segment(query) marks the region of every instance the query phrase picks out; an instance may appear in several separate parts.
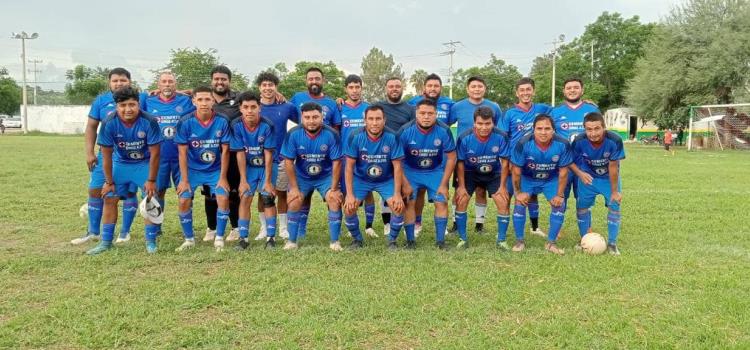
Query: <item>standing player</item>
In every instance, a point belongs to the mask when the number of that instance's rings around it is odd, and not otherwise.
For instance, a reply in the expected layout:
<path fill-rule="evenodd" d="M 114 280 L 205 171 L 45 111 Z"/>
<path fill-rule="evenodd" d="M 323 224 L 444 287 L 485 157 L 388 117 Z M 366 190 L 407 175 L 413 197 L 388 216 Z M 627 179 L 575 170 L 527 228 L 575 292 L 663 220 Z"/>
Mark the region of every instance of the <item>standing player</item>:
<path fill-rule="evenodd" d="M 376 192 L 387 202 L 393 213 L 390 223 L 390 230 L 391 242 L 395 245 L 395 240 L 403 224 L 403 218 L 402 214 L 404 207 L 401 191 L 403 176 L 401 165 L 401 160 L 404 156 L 396 135 L 391 131 L 385 129 L 385 119 L 382 107 L 376 105 L 368 107 L 365 112 L 365 127 L 351 132 L 344 146 L 347 161 L 345 169 L 346 199 L 344 207 L 346 225 L 353 238 L 352 248 L 360 248 L 363 244 L 363 239 L 359 227 L 359 220 L 357 214 L 357 209 L 364 199 L 373 192 Z"/>
<path fill-rule="evenodd" d="M 425 79 L 423 87 L 422 94 L 414 97 L 408 101 L 408 104 L 414 106 L 419 102 L 427 98 L 434 100 L 437 106 L 437 120 L 449 126 L 456 121 L 449 118 L 451 108 L 455 102 L 448 97 L 441 95 L 442 91 L 442 79 L 436 74 L 431 72 Z"/>
<path fill-rule="evenodd" d="M 267 236 L 266 247 L 275 247 L 276 209 L 274 205 L 273 168 L 274 149 L 276 145 L 273 127 L 269 121 L 259 116 L 260 104 L 258 96 L 251 92 L 244 92 L 235 99 L 240 106 L 242 117 L 234 120 L 231 124 L 232 135 L 231 147 L 236 153 L 240 176 L 239 192 L 241 197 L 239 219 L 239 240 L 237 249 L 244 250 L 249 247 L 248 232 L 250 225 L 250 215 L 252 200 L 256 190 L 260 193 L 259 208 L 264 208 L 264 215 L 259 220 L 266 222 Z"/>
<path fill-rule="evenodd" d="M 511 161 L 514 165 L 513 169 L 512 180 L 515 196 L 515 202 L 513 218 L 516 240 L 512 250 L 516 252 L 523 251 L 525 247 L 524 238 L 524 228 L 526 217 L 526 207 L 531 196 L 543 193 L 551 205 L 549 234 L 545 249 L 559 255 L 565 254 L 563 250 L 557 247 L 556 240 L 564 221 L 565 207 L 565 200 L 564 193 L 567 183 L 568 166 L 573 162 L 569 142 L 561 137 L 555 135 L 554 122 L 551 116 L 544 114 L 536 116 L 532 125 L 533 133 L 523 136 L 513 148 L 511 155 Z"/>
<path fill-rule="evenodd" d="M 448 207 L 447 203 L 449 196 L 448 183 L 456 162 L 456 149 L 452 133 L 449 127 L 443 123 L 437 122 L 436 117 L 437 112 L 435 102 L 430 99 L 425 99 L 417 104 L 416 120 L 404 126 L 399 132 L 399 141 L 404 150 L 405 159 L 404 164 L 404 175 L 410 186 L 412 193 L 407 205 L 404 227 L 407 239 L 407 248 L 411 249 L 415 248 L 414 226 L 415 220 L 416 195 L 419 190 L 424 188 L 427 192 L 428 200 L 435 205 L 434 218 L 436 233 L 436 245 L 441 249 L 445 249 L 445 232 L 447 224 Z M 395 237 L 392 236 L 388 248 L 395 249 Z"/>
<path fill-rule="evenodd" d="M 287 198 L 288 202 L 289 238 L 284 247 L 285 250 L 296 249 L 299 230 L 301 224 L 299 211 L 305 198 L 315 190 L 323 197 L 329 209 L 328 216 L 331 250 L 338 251 L 342 249 L 339 240 L 341 224 L 341 205 L 343 200 L 339 185 L 341 171 L 340 166 L 341 153 L 339 135 L 334 129 L 323 124 L 323 108 L 315 102 L 309 102 L 302 105 L 301 110 L 301 127 L 295 127 L 289 131 L 283 144 L 281 153 L 284 158 L 289 184 Z"/>
<path fill-rule="evenodd" d="M 508 208 L 509 194 L 505 185 L 508 177 L 509 140 L 506 133 L 496 128 L 494 123 L 495 113 L 489 106 L 479 106 L 474 113 L 474 129 L 465 131 L 458 139 L 457 146 L 458 159 L 456 175 L 458 182 L 456 190 L 456 200 L 457 206 L 456 217 L 460 239 L 459 246 L 467 247 L 467 235 L 466 231 L 467 217 L 466 210 L 471 197 L 476 188 L 482 188 L 489 192 L 495 202 L 498 211 L 497 218 L 498 228 L 497 243 L 500 248 L 508 249 L 505 239 L 509 222 L 509 213 Z"/>
<path fill-rule="evenodd" d="M 159 76 L 157 83 L 159 94 L 147 97 L 143 110 L 157 118 L 164 141 L 161 143 L 159 170 L 156 183 L 158 194 L 158 201 L 162 209 L 165 210 L 165 194 L 167 189 L 178 184 L 179 180 L 179 163 L 177 146 L 174 142 L 175 128 L 181 117 L 196 110 L 189 96 L 177 93 L 176 87 L 177 83 L 174 74 L 170 72 L 162 72 Z M 129 235 L 125 237 L 120 237 L 117 242 L 129 239 Z"/>
<path fill-rule="evenodd" d="M 228 201 L 229 187 L 227 180 L 227 174 L 229 163 L 230 122 L 227 118 L 216 113 L 213 108 L 215 102 L 211 88 L 203 86 L 195 89 L 192 98 L 196 111 L 181 118 L 176 128 L 175 142 L 178 146 L 180 170 L 180 181 L 177 187 L 177 193 L 179 197 L 179 216 L 185 240 L 175 251 L 184 251 L 195 246 L 194 238 L 192 208 L 192 204 L 195 188 L 202 186 L 207 186 L 211 196 L 215 195 L 218 206 L 216 217 L 216 233 L 214 241 L 214 246 L 217 251 L 222 251 L 224 247 L 224 230 L 229 217 L 229 205 Z"/>
<path fill-rule="evenodd" d="M 111 248 L 117 217 L 117 204 L 120 197 L 128 198 L 135 197 L 135 191 L 140 188 L 145 196 L 151 197 L 156 195 L 156 178 L 159 166 L 160 145 L 162 138 L 157 121 L 151 116 L 141 112 L 138 93 L 130 87 L 124 87 L 114 93 L 113 100 L 116 104 L 116 113 L 108 117 L 103 121 L 98 140 L 102 155 L 102 169 L 105 180 L 101 193 L 104 198 L 102 240 L 97 246 L 86 252 L 90 255 L 99 254 Z M 157 249 L 156 240 L 159 228 L 146 219 L 145 224 L 146 249 L 148 253 L 155 253 Z"/>
<path fill-rule="evenodd" d="M 600 112 L 591 112 L 584 117 L 584 124 L 585 132 L 575 136 L 572 145 L 572 150 L 576 157 L 575 162 L 570 167 L 577 177 L 577 198 L 576 202 L 578 225 L 581 236 L 585 235 L 591 227 L 592 218 L 590 209 L 595 203 L 595 198 L 599 194 L 605 198 L 605 204 L 608 209 L 607 223 L 608 235 L 608 250 L 610 254 L 621 255 L 616 243 L 619 232 L 621 220 L 621 180 L 619 168 L 620 160 L 625 159 L 625 154 L 622 139 L 616 133 L 606 130 L 604 119 Z"/>
<path fill-rule="evenodd" d="M 534 103 L 533 100 L 535 93 L 535 83 L 533 79 L 525 77 L 519 80 L 515 86 L 518 103 L 506 111 L 503 118 L 503 128 L 508 134 L 510 138 L 511 153 L 515 146 L 524 135 L 532 132 L 532 125 L 538 115 L 551 113 L 551 107 L 545 104 L 538 103 Z M 531 224 L 531 233 L 541 237 L 546 237 L 545 233 L 539 228 L 538 220 L 539 214 L 538 196 L 534 194 L 530 198 L 527 205 Z M 513 190 L 513 185 L 509 182 L 508 187 Z"/>

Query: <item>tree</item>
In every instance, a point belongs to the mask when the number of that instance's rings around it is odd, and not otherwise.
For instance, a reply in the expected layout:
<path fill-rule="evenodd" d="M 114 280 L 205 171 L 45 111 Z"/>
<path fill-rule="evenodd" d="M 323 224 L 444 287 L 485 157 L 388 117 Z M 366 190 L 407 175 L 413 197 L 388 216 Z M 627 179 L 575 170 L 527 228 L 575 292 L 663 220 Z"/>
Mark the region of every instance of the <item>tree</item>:
<path fill-rule="evenodd" d="M 486 98 L 495 102 L 504 107 L 515 103 L 514 85 L 516 81 L 522 77 L 517 67 L 508 64 L 503 60 L 498 58 L 493 54 L 485 65 L 481 67 L 473 67 L 457 70 L 454 76 L 454 82 L 457 82 L 453 90 L 453 96 L 456 101 L 467 97 L 465 86 L 466 81 L 472 76 L 478 76 L 484 79 L 487 87 Z"/>
<path fill-rule="evenodd" d="M 398 77 L 403 81 L 405 75 L 401 69 L 401 65 L 397 65 L 394 60 L 392 55 L 387 55 L 378 48 L 373 47 L 366 56 L 363 57 L 361 65 L 362 70 L 363 90 L 363 99 L 367 101 L 376 101 L 385 99 L 385 89 L 386 81 L 392 77 Z"/>
<path fill-rule="evenodd" d="M 21 89 L 9 75 L 7 69 L 3 67 L 0 67 L 0 114 L 12 115 L 19 111 L 19 107 L 21 103 Z"/>
<path fill-rule="evenodd" d="M 420 94 L 425 82 L 427 76 L 429 75 L 428 72 L 422 69 L 416 69 L 412 74 L 409 79 L 409 81 L 412 85 L 419 95 Z"/>
<path fill-rule="evenodd" d="M 100 67 L 92 68 L 83 65 L 79 65 L 66 72 L 66 79 L 70 81 L 65 87 L 65 94 L 67 98 L 72 104 L 85 105 L 90 105 L 97 95 L 108 89 L 108 75 L 109 69 Z"/>
<path fill-rule="evenodd" d="M 215 66 L 223 64 L 217 55 L 217 50 L 211 48 L 204 51 L 198 48 L 181 48 L 170 50 L 170 61 L 161 69 L 154 71 L 155 77 L 148 89 L 155 89 L 159 74 L 164 71 L 170 71 L 174 74 L 178 84 L 177 88 L 181 90 L 190 89 L 203 85 L 210 85 L 211 78 L 210 73 Z M 232 72 L 231 86 L 233 91 L 245 91 L 248 87 L 248 80 L 246 76 L 230 68 Z"/>
<path fill-rule="evenodd" d="M 277 90 L 288 99 L 295 93 L 301 91 L 307 91 L 305 80 L 307 68 L 314 67 L 320 68 L 323 72 L 326 82 L 324 89 L 325 94 L 334 98 L 341 97 L 345 97 L 344 88 L 345 75 L 331 60 L 327 63 L 303 61 L 295 63 L 295 69 L 287 73 L 282 73 L 287 67 L 282 63 L 276 64 L 271 70 L 280 75 L 281 80 Z"/>

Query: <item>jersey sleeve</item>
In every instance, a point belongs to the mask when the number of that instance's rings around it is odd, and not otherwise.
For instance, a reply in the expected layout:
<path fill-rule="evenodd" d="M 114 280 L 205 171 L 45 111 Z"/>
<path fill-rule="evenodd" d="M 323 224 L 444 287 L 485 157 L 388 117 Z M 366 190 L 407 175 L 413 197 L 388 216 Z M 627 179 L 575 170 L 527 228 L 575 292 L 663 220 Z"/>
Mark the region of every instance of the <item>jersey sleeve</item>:
<path fill-rule="evenodd" d="M 273 127 L 274 126 L 268 126 L 270 127 L 266 128 L 265 137 L 263 144 L 264 149 L 275 149 L 276 147 L 276 140 L 275 133 Z"/>
<path fill-rule="evenodd" d="M 343 156 L 342 151 L 342 147 L 341 143 L 340 138 L 337 133 L 333 132 L 332 133 L 331 137 L 332 139 L 331 144 L 329 148 L 329 156 L 331 160 L 337 160 L 342 158 Z"/>
<path fill-rule="evenodd" d="M 101 146 L 108 147 L 114 147 L 114 141 L 111 135 L 110 128 L 112 128 L 108 126 L 113 125 L 111 121 L 107 122 L 104 122 L 100 129 L 99 134 L 97 138 L 97 144 Z"/>
<path fill-rule="evenodd" d="M 99 115 L 100 107 L 100 99 L 98 96 L 92 103 L 91 107 L 90 108 L 88 117 L 90 118 L 101 122 L 102 120 L 101 116 Z"/>
<path fill-rule="evenodd" d="M 495 125 L 499 125 L 499 123 L 503 121 L 503 113 L 501 109 L 498 104 L 494 104 L 492 105 L 492 109 L 494 112 L 494 116 L 493 121 Z"/>
<path fill-rule="evenodd" d="M 621 138 L 620 138 L 613 140 L 614 146 L 609 158 L 610 161 L 617 161 L 625 158 L 625 154 L 623 142 Z"/>
<path fill-rule="evenodd" d="M 444 145 L 443 150 L 444 153 L 448 153 L 456 150 L 456 145 L 454 141 L 453 135 L 450 129 L 449 128 L 445 128 L 445 133 L 443 137 L 443 141 L 442 141 Z"/>
<path fill-rule="evenodd" d="M 404 152 L 403 148 L 400 143 L 398 137 L 394 137 L 391 146 L 390 156 L 392 160 L 404 158 Z"/>
<path fill-rule="evenodd" d="M 340 126 L 342 123 L 341 113 L 337 105 L 332 111 L 331 117 L 330 120 L 332 126 Z"/>
<path fill-rule="evenodd" d="M 515 145 L 515 146 L 511 152 L 511 157 L 510 159 L 512 164 L 516 166 L 521 167 L 525 166 L 525 162 L 524 151 L 523 143 L 519 142 Z"/>
<path fill-rule="evenodd" d="M 233 134 L 230 128 L 229 127 L 229 123 L 225 122 L 222 127 L 221 130 L 222 130 L 222 134 L 220 139 L 220 143 L 229 145 Z"/>
<path fill-rule="evenodd" d="M 465 137 L 459 137 L 457 143 L 456 147 L 457 153 L 457 158 L 460 162 L 466 159 L 466 153 L 464 149 Z"/>
<path fill-rule="evenodd" d="M 189 137 L 189 125 L 187 120 L 180 120 L 176 126 L 176 132 L 173 140 L 177 144 L 187 144 Z"/>
<path fill-rule="evenodd" d="M 458 103 L 454 103 L 450 108 L 448 114 L 446 124 L 450 126 L 454 124 L 457 120 L 457 107 Z"/>
<path fill-rule="evenodd" d="M 230 150 L 233 151 L 240 151 L 244 150 L 244 146 L 243 144 L 241 132 L 240 132 L 236 130 L 237 126 L 238 125 L 233 123 L 232 126 L 233 132 L 231 133 L 230 142 Z"/>
<path fill-rule="evenodd" d="M 163 138 L 160 127 L 158 123 L 155 119 L 149 119 L 149 123 L 147 137 L 147 144 L 150 146 L 158 144 L 163 142 Z"/>
<path fill-rule="evenodd" d="M 357 149 L 357 148 L 354 144 L 357 134 L 358 133 L 351 133 L 349 137 L 344 140 L 342 140 L 342 145 L 343 151 L 345 156 L 352 158 L 358 158 Z"/>
<path fill-rule="evenodd" d="M 509 139 L 507 135 L 501 135 L 500 140 L 500 147 L 499 158 L 503 158 L 506 159 L 510 158 L 510 143 Z"/>
<path fill-rule="evenodd" d="M 296 148 L 294 144 L 294 140 L 292 136 L 295 133 L 291 132 L 286 135 L 286 136 L 282 145 L 281 151 L 280 153 L 282 157 L 290 159 L 296 159 Z"/>
<path fill-rule="evenodd" d="M 569 144 L 565 143 L 564 142 L 563 147 L 558 164 L 559 167 L 564 167 L 570 165 L 573 161 L 573 153 Z"/>
<path fill-rule="evenodd" d="M 511 120 L 507 110 L 506 113 L 505 113 L 499 117 L 498 122 L 498 129 L 502 130 L 503 131 L 509 135 L 511 135 Z"/>
<path fill-rule="evenodd" d="M 182 116 L 189 114 L 195 111 L 196 109 L 195 105 L 193 104 L 191 99 L 189 98 L 185 98 L 182 103 L 181 105 L 183 110 L 180 114 Z"/>

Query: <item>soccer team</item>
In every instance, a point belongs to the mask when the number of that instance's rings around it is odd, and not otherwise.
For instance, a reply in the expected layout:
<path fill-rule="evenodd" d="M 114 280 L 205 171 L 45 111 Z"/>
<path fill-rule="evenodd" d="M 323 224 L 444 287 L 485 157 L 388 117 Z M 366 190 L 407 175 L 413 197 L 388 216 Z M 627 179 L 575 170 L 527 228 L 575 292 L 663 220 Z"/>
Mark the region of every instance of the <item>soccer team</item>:
<path fill-rule="evenodd" d="M 591 211 L 597 195 L 603 195 L 607 208 L 608 252 L 619 255 L 616 242 L 620 226 L 621 181 L 618 163 L 625 157 L 622 140 L 617 134 L 606 130 L 605 121 L 595 105 L 583 100 L 583 82 L 575 77 L 564 81 L 564 103 L 554 108 L 534 102 L 534 80 L 524 77 L 514 85 L 518 102 L 503 113 L 497 104 L 485 98 L 487 88 L 483 78 L 474 75 L 466 83 L 467 99 L 455 102 L 441 95 L 442 81 L 435 73 L 426 78 L 421 96 L 404 102 L 402 80 L 393 77 L 385 83 L 385 100 L 370 104 L 362 100 L 362 78 L 352 74 L 345 79 L 346 100 L 335 100 L 324 94 L 325 76 L 318 67 L 306 70 L 306 91 L 296 93 L 288 102 L 278 93 L 279 78 L 271 73 L 261 73 L 254 82 L 259 93 L 231 91 L 232 72 L 223 65 L 211 70 L 211 86 L 200 86 L 190 91 L 177 91 L 174 73 L 160 73 L 156 92 L 140 93 L 130 86 L 130 72 L 120 67 L 109 72 L 109 91 L 97 97 L 91 107 L 85 135 L 87 162 L 90 172 L 87 234 L 70 243 L 101 242 L 86 252 L 92 256 L 113 248 L 119 200 L 123 200 L 122 221 L 116 243 L 128 241 L 138 207 L 137 193 L 156 199 L 163 210 L 167 188 L 175 186 L 184 241 L 176 250 L 181 252 L 195 246 L 192 207 L 198 188 L 204 194 L 207 229 L 203 241 L 212 241 L 217 252 L 225 249 L 225 241 L 238 241 L 234 249 L 245 250 L 250 246 L 251 208 L 255 193 L 260 230 L 255 240 L 265 241 L 265 248 L 275 247 L 277 231 L 286 241 L 284 249 L 295 249 L 306 234 L 312 194 L 317 190 L 327 207 L 331 251 L 343 250 L 339 236 L 343 222 L 352 239 L 350 249 L 362 248 L 364 241 L 357 210 L 364 205 L 366 236 L 378 237 L 372 226 L 375 214 L 375 193 L 379 194 L 388 249 L 399 249 L 398 238 L 403 227 L 406 236 L 405 249 L 415 249 L 425 198 L 434 205 L 435 244 L 445 250 L 449 213 L 453 207 L 453 229 L 459 236 L 458 247 L 468 247 L 467 211 L 471 196 L 475 197 L 475 230 L 482 233 L 488 195 L 497 207 L 497 248 L 523 252 L 527 209 L 532 233 L 548 238 L 544 249 L 556 254 L 565 253 L 556 244 L 564 219 L 568 198 L 574 195 L 580 236 L 591 230 Z M 145 216 L 146 252 L 155 253 L 162 226 Z M 539 194 L 543 194 L 551 207 L 547 236 L 539 227 Z M 505 241 L 511 220 L 516 238 L 512 247 Z M 450 128 L 456 123 L 457 139 Z M 455 188 L 452 201 L 449 187 Z"/>

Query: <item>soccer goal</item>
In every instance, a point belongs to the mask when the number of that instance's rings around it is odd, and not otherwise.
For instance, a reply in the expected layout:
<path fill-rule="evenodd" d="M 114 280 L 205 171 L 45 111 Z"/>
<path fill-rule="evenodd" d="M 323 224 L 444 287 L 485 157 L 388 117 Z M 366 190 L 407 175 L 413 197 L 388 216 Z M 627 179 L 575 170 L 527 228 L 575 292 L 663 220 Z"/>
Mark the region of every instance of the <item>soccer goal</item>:
<path fill-rule="evenodd" d="M 691 106 L 687 144 L 688 150 L 715 149 L 737 149 L 750 150 L 750 103 L 738 104 L 712 105 Z"/>

